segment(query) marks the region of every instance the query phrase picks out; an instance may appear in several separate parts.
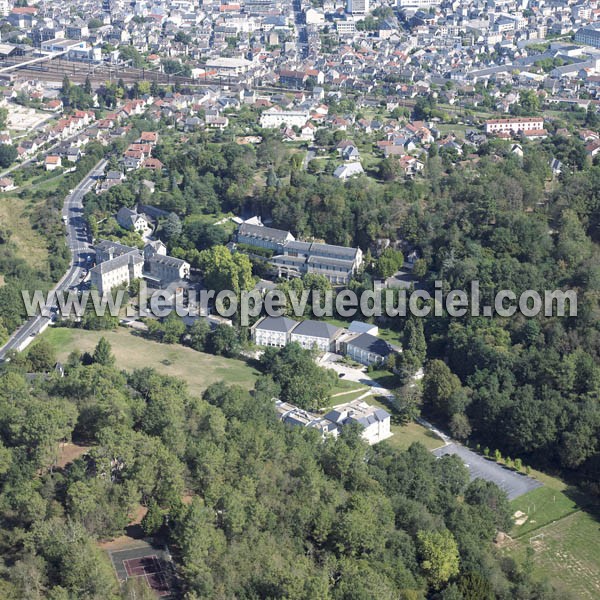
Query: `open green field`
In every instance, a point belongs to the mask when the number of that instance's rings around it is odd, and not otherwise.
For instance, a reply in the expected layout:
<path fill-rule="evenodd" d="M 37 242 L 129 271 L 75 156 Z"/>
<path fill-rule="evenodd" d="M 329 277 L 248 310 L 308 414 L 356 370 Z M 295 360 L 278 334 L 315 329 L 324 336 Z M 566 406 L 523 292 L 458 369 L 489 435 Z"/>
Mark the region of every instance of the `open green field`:
<path fill-rule="evenodd" d="M 45 239 L 32 228 L 28 215 L 36 208 L 37 204 L 19 198 L 10 194 L 0 194 L 0 222 L 4 228 L 10 230 L 11 234 L 10 240 L 16 248 L 16 254 L 27 262 L 34 269 L 45 270 L 48 258 Z"/>
<path fill-rule="evenodd" d="M 515 512 L 519 511 L 527 515 L 527 519 L 522 525 L 515 525 L 511 533 L 511 537 L 522 537 L 528 534 L 534 535 L 537 529 L 580 510 L 575 501 L 567 496 L 564 492 L 544 486 L 531 491 L 512 501 L 511 505 Z"/>
<path fill-rule="evenodd" d="M 56 350 L 58 359 L 64 361 L 73 350 L 92 352 L 100 337 L 105 337 L 110 343 L 118 365 L 128 371 L 145 367 L 152 367 L 159 373 L 185 379 L 191 393 L 198 396 L 211 384 L 222 380 L 230 384 L 236 384 L 248 389 L 252 388 L 259 373 L 241 360 L 231 359 L 198 352 L 180 345 L 168 345 L 144 339 L 130 330 L 121 327 L 114 331 L 92 331 L 64 328 L 50 328 L 43 334 L 43 338 L 50 342 Z"/>
<path fill-rule="evenodd" d="M 589 506 L 591 500 L 558 479 L 540 474 L 539 478 L 546 486 L 534 490 L 512 501 L 510 506 L 528 516 L 525 522 L 519 525 L 515 524 L 510 533 L 511 539 L 503 546 L 502 551 L 516 559 L 523 567 L 530 570 L 536 578 L 549 581 L 562 597 L 591 600 L 600 597 L 600 522 L 597 518 L 598 511 Z M 591 512 L 581 509 L 586 506 L 592 508 Z"/>

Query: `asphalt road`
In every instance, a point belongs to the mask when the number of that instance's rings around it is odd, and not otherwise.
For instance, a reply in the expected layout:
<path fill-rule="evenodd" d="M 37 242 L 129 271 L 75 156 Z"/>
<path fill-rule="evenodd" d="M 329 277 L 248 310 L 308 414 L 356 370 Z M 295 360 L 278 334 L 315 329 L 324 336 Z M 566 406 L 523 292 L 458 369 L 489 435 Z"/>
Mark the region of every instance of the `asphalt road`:
<path fill-rule="evenodd" d="M 87 256 L 92 253 L 92 239 L 83 216 L 83 198 L 93 185 L 94 178 L 101 174 L 106 166 L 107 160 L 103 158 L 66 198 L 63 206 L 62 215 L 66 228 L 67 240 L 72 256 L 72 261 L 69 269 L 53 289 L 54 292 L 63 291 L 77 286 L 86 270 Z M 12 350 L 19 350 L 30 341 L 52 317 L 38 315 L 28 320 L 12 335 L 8 341 L 0 350 L 0 360 L 4 360 L 6 353 Z"/>
<path fill-rule="evenodd" d="M 437 449 L 432 452 L 438 457 L 448 454 L 455 454 L 459 456 L 468 468 L 472 480 L 478 478 L 493 482 L 506 492 L 509 500 L 516 498 L 532 490 L 542 486 L 542 483 L 532 478 L 508 469 L 496 463 L 492 460 L 487 459 L 459 444 L 452 442 L 443 447 Z"/>

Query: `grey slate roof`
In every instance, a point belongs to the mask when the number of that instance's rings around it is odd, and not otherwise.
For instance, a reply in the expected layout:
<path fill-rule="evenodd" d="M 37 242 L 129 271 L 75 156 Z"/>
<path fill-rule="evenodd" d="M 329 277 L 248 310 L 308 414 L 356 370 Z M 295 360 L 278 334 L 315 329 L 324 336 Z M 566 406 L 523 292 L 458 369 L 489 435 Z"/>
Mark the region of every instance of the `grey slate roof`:
<path fill-rule="evenodd" d="M 292 334 L 296 334 L 311 337 L 322 338 L 330 340 L 334 338 L 341 330 L 340 328 L 325 322 L 310 320 L 305 320 L 292 330 Z"/>
<path fill-rule="evenodd" d="M 271 317 L 267 316 L 256 326 L 256 329 L 279 332 L 289 332 L 297 326 L 298 322 L 286 317 Z"/>
<path fill-rule="evenodd" d="M 238 233 L 240 235 L 266 239 L 274 242 L 283 244 L 288 238 L 289 232 L 282 230 L 261 226 L 254 225 L 246 223 L 242 223 L 239 228 Z"/>
<path fill-rule="evenodd" d="M 154 254 L 149 260 L 154 263 L 163 264 L 169 266 L 169 267 L 180 268 L 182 265 L 188 263 L 185 260 L 166 255 Z"/>
<path fill-rule="evenodd" d="M 364 333 L 349 341 L 346 345 L 355 347 L 383 357 L 387 357 L 392 352 L 392 348 L 387 342 L 368 333 Z"/>
<path fill-rule="evenodd" d="M 348 420 L 354 421 L 361 424 L 365 427 L 367 427 L 373 423 L 380 421 L 384 421 L 391 416 L 383 409 L 377 409 L 374 413 L 364 416 L 359 417 L 357 418 L 353 416 L 348 417 Z"/>
<path fill-rule="evenodd" d="M 91 269 L 91 272 L 103 274 L 128 264 L 139 264 L 145 262 L 139 250 L 131 250 L 131 248 L 129 253 L 121 254 L 110 260 L 98 264 Z"/>

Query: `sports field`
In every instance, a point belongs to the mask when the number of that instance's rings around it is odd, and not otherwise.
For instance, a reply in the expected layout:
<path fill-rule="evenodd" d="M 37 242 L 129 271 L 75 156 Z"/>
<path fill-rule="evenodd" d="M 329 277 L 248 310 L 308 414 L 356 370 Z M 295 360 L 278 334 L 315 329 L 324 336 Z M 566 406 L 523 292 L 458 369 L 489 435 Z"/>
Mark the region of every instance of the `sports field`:
<path fill-rule="evenodd" d="M 105 337 L 110 344 L 117 363 L 122 369 L 129 371 L 150 366 L 160 373 L 184 379 L 188 384 L 190 393 L 199 396 L 211 384 L 222 380 L 230 384 L 236 384 L 248 389 L 252 388 L 259 373 L 242 361 L 198 352 L 178 344 L 170 345 L 151 341 L 134 334 L 131 330 L 120 327 L 113 331 L 92 331 L 56 327 L 48 329 L 43 335 L 55 348 L 59 360 L 64 361 L 73 350 L 84 352 L 92 352 L 100 337 Z"/>
<path fill-rule="evenodd" d="M 589 600 L 600 598 L 600 521 L 596 518 L 597 510 L 587 506 L 589 500 L 569 488 L 560 480 L 545 476 L 543 486 L 512 501 L 511 505 L 517 516 L 517 522 L 510 533 L 511 539 L 503 547 L 503 551 L 512 556 L 526 569 L 530 569 L 534 577 L 549 581 L 562 597 Z"/>
<path fill-rule="evenodd" d="M 157 597 L 171 598 L 178 597 L 177 582 L 170 554 L 166 547 L 153 546 L 147 542 L 137 541 L 134 545 L 123 549 L 108 552 L 114 567 L 117 578 L 120 583 L 132 578 L 144 581 Z"/>

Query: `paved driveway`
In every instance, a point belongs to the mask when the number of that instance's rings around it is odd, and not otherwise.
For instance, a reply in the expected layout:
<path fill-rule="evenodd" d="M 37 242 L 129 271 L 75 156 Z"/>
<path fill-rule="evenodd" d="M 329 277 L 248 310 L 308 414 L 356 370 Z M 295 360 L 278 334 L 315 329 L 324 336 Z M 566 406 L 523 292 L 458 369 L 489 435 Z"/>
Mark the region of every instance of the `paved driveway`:
<path fill-rule="evenodd" d="M 360 369 L 348 366 L 341 362 L 341 356 L 330 353 L 326 353 L 319 363 L 322 367 L 330 369 L 343 376 L 342 379 L 371 387 L 373 395 L 378 395 L 391 397 L 393 395 L 391 391 L 380 386 L 378 382 L 370 378 L 366 368 Z"/>
<path fill-rule="evenodd" d="M 465 447 L 452 442 L 445 446 L 432 451 L 437 457 L 448 454 L 456 454 L 461 458 L 469 470 L 472 479 L 479 478 L 494 482 L 507 493 L 509 500 L 516 498 L 532 490 L 542 486 L 540 482 L 527 476 L 508 469 L 490 460 L 488 460 Z"/>

